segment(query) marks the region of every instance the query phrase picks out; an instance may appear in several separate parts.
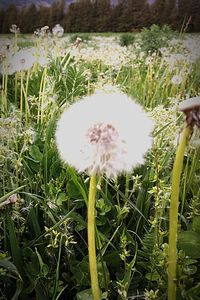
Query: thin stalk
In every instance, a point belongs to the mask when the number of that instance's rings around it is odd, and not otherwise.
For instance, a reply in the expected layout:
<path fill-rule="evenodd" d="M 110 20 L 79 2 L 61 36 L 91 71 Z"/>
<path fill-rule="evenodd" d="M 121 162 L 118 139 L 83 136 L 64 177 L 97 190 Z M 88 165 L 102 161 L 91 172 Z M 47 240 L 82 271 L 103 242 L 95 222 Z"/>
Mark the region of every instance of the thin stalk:
<path fill-rule="evenodd" d="M 93 300 L 99 300 L 100 296 L 98 280 L 97 264 L 96 257 L 95 236 L 95 207 L 96 187 L 96 176 L 92 175 L 90 179 L 89 193 L 88 206 L 88 243 L 89 263 L 90 271 L 91 285 Z"/>
<path fill-rule="evenodd" d="M 15 104 L 17 108 L 17 101 L 18 87 L 18 80 L 17 82 L 18 75 L 16 71 L 15 76 Z"/>
<path fill-rule="evenodd" d="M 20 95 L 20 109 L 21 117 L 22 119 L 23 109 L 23 72 L 20 73 L 21 80 L 20 84 L 21 82 Z"/>
<path fill-rule="evenodd" d="M 5 116 L 7 116 L 8 108 L 8 101 L 7 97 L 8 81 L 8 74 L 7 71 L 4 77 L 3 75 L 3 84 L 4 82 L 3 86 L 3 90 L 4 92 L 3 97 L 3 109 Z"/>
<path fill-rule="evenodd" d="M 38 106 L 37 123 L 41 123 L 42 125 L 44 115 L 42 114 L 44 113 L 43 110 L 45 94 L 46 83 L 47 67 L 45 67 L 43 72 L 40 84 L 39 95 Z"/>
<path fill-rule="evenodd" d="M 128 174 L 126 174 L 125 183 L 125 197 L 127 200 L 129 192 L 129 187 L 130 175 Z"/>
<path fill-rule="evenodd" d="M 44 72 L 44 76 L 43 87 L 42 91 L 41 104 L 41 124 L 42 124 L 44 116 L 43 106 L 44 106 L 45 91 L 46 85 L 46 79 L 47 71 L 47 67 L 45 67 Z"/>
<path fill-rule="evenodd" d="M 180 178 L 182 171 L 184 154 L 187 142 L 192 130 L 188 125 L 183 130 L 181 134 L 173 168 L 172 179 L 172 188 L 170 205 L 169 218 L 169 246 L 168 269 L 168 300 L 176 300 L 176 282 L 175 284 L 176 276 L 177 252 L 176 244 L 177 242 L 178 218 L 179 193 L 180 187 Z"/>
<path fill-rule="evenodd" d="M 28 90 L 29 84 L 30 74 L 30 70 L 29 68 L 27 75 L 26 81 L 25 92 L 25 110 L 26 122 L 27 125 L 28 121 L 28 116 L 30 116 L 30 112 L 28 100 Z"/>

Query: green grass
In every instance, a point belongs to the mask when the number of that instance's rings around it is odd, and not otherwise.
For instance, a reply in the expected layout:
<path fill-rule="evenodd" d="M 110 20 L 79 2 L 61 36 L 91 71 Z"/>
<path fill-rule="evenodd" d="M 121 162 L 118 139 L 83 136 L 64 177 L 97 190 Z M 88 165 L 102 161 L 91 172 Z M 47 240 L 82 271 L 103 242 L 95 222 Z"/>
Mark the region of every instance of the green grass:
<path fill-rule="evenodd" d="M 102 61 L 82 60 L 77 61 L 68 54 L 63 57 L 59 55 L 45 67 L 34 66 L 31 70 L 11 75 L 1 75 L 2 87 L 1 95 L 0 142 L 0 203 L 0 232 L 1 236 L 0 255 L 0 287 L 2 299 L 50 299 L 59 300 L 67 298 L 83 300 L 91 298 L 87 241 L 87 204 L 89 183 L 87 174 L 79 174 L 72 168 L 63 163 L 59 156 L 55 141 L 55 132 L 57 121 L 64 108 L 80 98 L 93 92 L 97 86 L 112 82 L 142 105 L 155 122 L 155 128 L 153 133 L 154 143 L 146 157 L 143 165 L 137 167 L 127 176 L 121 175 L 115 181 L 99 176 L 96 200 L 96 237 L 99 283 L 104 299 L 125 299 L 140 296 L 146 299 L 167 299 L 167 268 L 168 250 L 169 204 L 171 189 L 171 176 L 176 146 L 176 141 L 184 123 L 184 118 L 177 108 L 177 104 L 185 98 L 199 95 L 199 60 L 190 64 L 191 69 L 189 73 L 184 74 L 182 83 L 176 86 L 171 83 L 172 76 L 179 73 L 187 63 L 175 66 L 175 70 L 171 70 L 161 55 L 155 54 L 151 64 L 146 64 L 147 55 L 139 58 L 140 50 L 135 50 L 134 44 L 130 51 L 135 51 L 135 58 L 117 69 L 110 65 L 105 65 Z M 178 256 L 177 299 L 199 299 L 199 275 L 200 257 L 198 253 L 200 228 L 199 215 L 200 211 L 199 190 L 200 150 L 189 144 L 184 157 L 180 189 Z M 32 35 L 21 35 L 18 40 L 20 48 L 36 45 Z M 88 33 L 89 38 L 94 36 L 111 37 L 120 37 L 120 33 Z M 17 201 L 12 203 L 10 195 L 16 195 Z M 3 39 L 12 35 L 2 35 Z M 130 137 L 134 129 L 130 127 Z M 64 34 L 70 38 L 73 34 Z M 199 133 L 196 129 L 196 134 L 199 139 Z M 87 51 L 87 41 L 84 46 Z M 90 73 L 88 79 L 85 73 Z"/>

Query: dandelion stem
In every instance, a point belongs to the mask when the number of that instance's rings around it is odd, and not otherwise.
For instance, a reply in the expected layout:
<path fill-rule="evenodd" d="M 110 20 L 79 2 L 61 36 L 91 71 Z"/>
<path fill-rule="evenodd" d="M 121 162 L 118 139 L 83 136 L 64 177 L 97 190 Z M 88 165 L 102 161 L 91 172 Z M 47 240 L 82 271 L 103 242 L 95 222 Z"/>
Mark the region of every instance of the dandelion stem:
<path fill-rule="evenodd" d="M 169 220 L 169 246 L 168 269 L 168 300 L 176 300 L 176 284 L 175 282 L 176 276 L 177 250 L 176 245 L 177 240 L 178 220 L 178 209 L 180 182 L 180 178 L 183 166 L 183 162 L 184 154 L 188 138 L 191 133 L 191 128 L 187 125 L 183 130 L 181 134 L 173 168 L 172 179 L 172 188 L 170 205 Z"/>
<path fill-rule="evenodd" d="M 91 282 L 91 286 L 93 298 L 95 300 L 99 300 L 100 298 L 99 288 L 98 279 L 97 265 L 96 258 L 95 236 L 95 206 L 96 186 L 96 177 L 94 174 L 90 179 L 89 195 L 88 204 L 88 244 L 89 260 L 90 274 Z"/>

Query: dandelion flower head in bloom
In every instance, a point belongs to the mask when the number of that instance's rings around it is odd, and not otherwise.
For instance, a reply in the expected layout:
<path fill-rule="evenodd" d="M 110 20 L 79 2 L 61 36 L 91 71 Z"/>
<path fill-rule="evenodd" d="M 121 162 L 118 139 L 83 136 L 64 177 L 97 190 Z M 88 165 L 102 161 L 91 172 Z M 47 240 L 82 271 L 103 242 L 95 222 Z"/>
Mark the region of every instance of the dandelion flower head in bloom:
<path fill-rule="evenodd" d="M 119 91 L 112 92 L 96 91 L 93 95 L 84 97 L 83 99 L 73 104 L 63 112 L 57 126 L 56 135 L 56 141 L 62 159 L 70 165 L 76 168 L 78 172 L 85 172 L 91 175 L 105 175 L 113 178 L 123 172 L 130 172 L 135 166 L 144 162 L 144 155 L 151 146 L 152 142 L 151 133 L 153 127 L 153 123 L 140 106 L 127 96 Z"/>

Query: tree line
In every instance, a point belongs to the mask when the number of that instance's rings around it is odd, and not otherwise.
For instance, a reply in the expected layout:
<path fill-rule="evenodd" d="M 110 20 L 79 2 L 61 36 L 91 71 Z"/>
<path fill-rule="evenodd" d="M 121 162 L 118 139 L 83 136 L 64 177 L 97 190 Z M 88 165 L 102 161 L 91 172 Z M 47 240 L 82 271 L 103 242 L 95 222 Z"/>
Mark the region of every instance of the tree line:
<path fill-rule="evenodd" d="M 58 23 L 64 28 L 65 32 L 116 32 L 137 31 L 144 27 L 148 27 L 154 24 L 162 25 L 167 24 L 179 31 L 187 28 L 187 31 L 191 31 L 196 32 L 200 31 L 200 0 L 155 0 L 153 4 L 149 4 L 148 0 L 118 0 L 116 4 L 112 5 L 110 0 L 79 0 L 67 6 L 65 0 L 55 1 L 50 7 L 42 6 L 37 6 L 34 4 L 21 8 L 17 7 L 13 4 L 5 8 L 0 10 L 0 33 L 8 33 L 11 25 L 16 23 L 22 33 L 33 33 L 36 29 L 47 25 L 51 28 Z"/>

